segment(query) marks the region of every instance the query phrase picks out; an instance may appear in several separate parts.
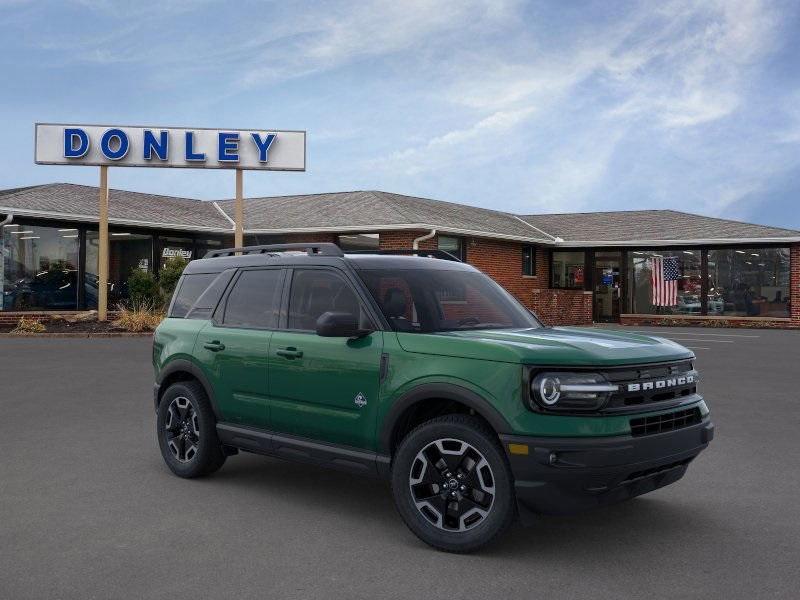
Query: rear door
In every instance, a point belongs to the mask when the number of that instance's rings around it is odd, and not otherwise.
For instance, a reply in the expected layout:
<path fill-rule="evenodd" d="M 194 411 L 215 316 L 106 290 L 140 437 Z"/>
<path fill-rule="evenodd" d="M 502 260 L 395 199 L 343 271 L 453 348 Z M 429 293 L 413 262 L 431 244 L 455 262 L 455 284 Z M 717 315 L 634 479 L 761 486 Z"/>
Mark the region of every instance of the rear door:
<path fill-rule="evenodd" d="M 347 275 L 338 269 L 325 267 L 294 268 L 287 278 L 290 286 L 285 300 L 286 312 L 283 316 L 281 328 L 274 333 L 270 342 L 269 373 L 271 428 L 278 432 L 362 448 L 371 448 L 378 400 L 380 363 L 383 344 L 382 332 L 377 331 L 358 339 L 320 337 L 315 334 L 316 319 L 326 311 L 348 312 L 358 315 L 363 328 L 375 329 L 371 314 L 359 292 Z"/>
<path fill-rule="evenodd" d="M 217 308 L 213 318 L 199 333 L 194 353 L 213 385 L 218 409 L 224 422 L 261 428 L 266 428 L 269 422 L 268 395 L 268 351 L 273 329 L 277 327 L 284 270 L 279 267 L 241 270 L 235 277 L 226 296 Z"/>

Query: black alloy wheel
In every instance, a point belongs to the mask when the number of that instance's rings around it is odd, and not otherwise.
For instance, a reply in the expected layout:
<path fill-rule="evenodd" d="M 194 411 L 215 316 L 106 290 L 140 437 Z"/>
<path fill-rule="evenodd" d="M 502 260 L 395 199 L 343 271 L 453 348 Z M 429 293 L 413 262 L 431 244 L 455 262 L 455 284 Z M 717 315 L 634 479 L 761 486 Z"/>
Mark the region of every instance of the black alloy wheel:
<path fill-rule="evenodd" d="M 439 417 L 423 423 L 404 437 L 393 456 L 392 469 L 392 490 L 396 506 L 405 523 L 421 540 L 438 549 L 453 552 L 472 552 L 492 541 L 508 527 L 517 513 L 512 473 L 496 434 L 481 419 L 461 414 Z"/>
<path fill-rule="evenodd" d="M 163 459 L 173 473 L 183 478 L 193 478 L 209 474 L 219 469 L 225 461 L 226 457 L 216 433 L 216 421 L 213 410 L 202 386 L 197 381 L 183 381 L 171 385 L 164 392 L 158 407 L 156 423 L 159 446 Z"/>

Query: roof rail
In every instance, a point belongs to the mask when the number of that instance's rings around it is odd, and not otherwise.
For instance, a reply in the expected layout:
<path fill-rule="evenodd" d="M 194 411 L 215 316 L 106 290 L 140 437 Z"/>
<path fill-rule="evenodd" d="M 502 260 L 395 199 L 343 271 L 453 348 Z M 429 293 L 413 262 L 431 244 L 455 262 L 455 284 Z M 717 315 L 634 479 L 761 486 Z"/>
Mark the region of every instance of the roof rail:
<path fill-rule="evenodd" d="M 219 257 L 232 256 L 236 254 L 266 254 L 294 250 L 302 250 L 306 251 L 308 255 L 316 255 L 340 257 L 344 256 L 343 252 L 336 244 L 328 242 L 321 243 L 292 243 L 261 245 L 238 247 L 216 250 L 212 250 L 206 253 L 204 258 L 215 258 Z"/>
<path fill-rule="evenodd" d="M 362 250 L 348 251 L 347 254 L 358 254 L 397 255 L 414 255 L 453 261 L 456 262 L 463 262 L 456 256 L 446 251 L 438 249 L 387 249 L 385 250 Z"/>

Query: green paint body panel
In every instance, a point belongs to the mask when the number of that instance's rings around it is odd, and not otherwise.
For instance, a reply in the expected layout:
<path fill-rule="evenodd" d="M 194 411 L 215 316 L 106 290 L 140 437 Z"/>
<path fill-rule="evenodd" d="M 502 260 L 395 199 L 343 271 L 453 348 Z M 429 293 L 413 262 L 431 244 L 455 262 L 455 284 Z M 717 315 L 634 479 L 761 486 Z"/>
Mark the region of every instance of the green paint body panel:
<path fill-rule="evenodd" d="M 603 437 L 629 434 L 631 414 L 582 416 L 543 414 L 531 411 L 523 401 L 523 366 L 528 365 L 555 366 L 560 368 L 655 363 L 692 358 L 691 351 L 667 339 L 625 332 L 574 328 L 553 328 L 481 331 L 429 334 L 377 331 L 361 339 L 323 338 L 309 332 L 253 330 L 219 327 L 210 321 L 168 318 L 161 325 L 155 334 L 154 363 L 157 375 L 173 360 L 182 357 L 198 365 L 213 387 L 218 411 L 224 421 L 372 451 L 381 451 L 380 432 L 396 401 L 422 384 L 451 384 L 471 391 L 492 406 L 508 426 L 504 433 L 534 436 L 573 437 Z M 223 352 L 214 352 L 203 347 L 208 342 L 220 342 L 226 346 Z M 303 353 L 301 357 L 287 358 L 277 353 L 290 348 Z M 389 360 L 384 380 L 380 380 L 381 354 Z M 704 402 L 698 397 L 697 404 L 704 416 L 709 412 Z M 361 407 L 355 403 L 358 395 L 366 402 Z"/>

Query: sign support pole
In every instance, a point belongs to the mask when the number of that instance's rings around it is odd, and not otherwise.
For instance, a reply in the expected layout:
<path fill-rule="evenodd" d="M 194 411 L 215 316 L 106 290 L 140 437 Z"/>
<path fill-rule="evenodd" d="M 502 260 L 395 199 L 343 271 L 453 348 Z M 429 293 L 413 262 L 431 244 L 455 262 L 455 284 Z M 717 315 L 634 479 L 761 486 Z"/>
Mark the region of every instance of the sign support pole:
<path fill-rule="evenodd" d="M 234 247 L 244 247 L 243 231 L 244 217 L 243 194 L 243 169 L 236 169 L 236 186 L 235 209 L 235 232 Z"/>
<path fill-rule="evenodd" d="M 100 166 L 99 205 L 99 241 L 98 264 L 98 321 L 107 321 L 107 315 L 109 258 L 109 239 L 108 216 L 109 202 L 108 179 L 108 166 Z"/>

